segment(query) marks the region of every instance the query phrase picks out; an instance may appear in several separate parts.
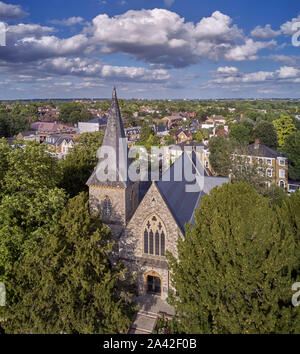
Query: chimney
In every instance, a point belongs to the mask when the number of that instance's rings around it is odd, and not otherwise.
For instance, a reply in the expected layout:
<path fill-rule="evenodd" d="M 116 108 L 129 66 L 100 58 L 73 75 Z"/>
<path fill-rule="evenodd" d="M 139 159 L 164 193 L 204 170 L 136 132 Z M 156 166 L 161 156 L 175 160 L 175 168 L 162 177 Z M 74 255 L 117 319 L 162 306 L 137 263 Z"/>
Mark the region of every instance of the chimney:
<path fill-rule="evenodd" d="M 242 112 L 240 115 L 241 120 L 242 119 L 244 118 L 244 114 Z"/>
<path fill-rule="evenodd" d="M 254 149 L 258 150 L 256 149 L 259 149 L 259 143 L 260 143 L 259 139 L 255 139 L 254 148 Z"/>

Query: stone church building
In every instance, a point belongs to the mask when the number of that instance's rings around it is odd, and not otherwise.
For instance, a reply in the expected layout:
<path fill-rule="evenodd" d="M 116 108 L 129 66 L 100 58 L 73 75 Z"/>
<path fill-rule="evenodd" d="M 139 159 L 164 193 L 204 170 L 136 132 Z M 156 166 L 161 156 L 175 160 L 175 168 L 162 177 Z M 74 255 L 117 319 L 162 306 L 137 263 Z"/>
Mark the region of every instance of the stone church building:
<path fill-rule="evenodd" d="M 98 212 L 103 221 L 108 225 L 118 246 L 118 255 L 130 272 L 137 274 L 137 284 L 140 295 L 151 294 L 166 298 L 171 287 L 170 280 L 170 274 L 166 257 L 166 251 L 170 251 L 173 255 L 177 256 L 177 239 L 185 236 L 185 224 L 189 222 L 193 223 L 194 211 L 199 205 L 201 196 L 208 194 L 211 189 L 229 181 L 227 178 L 213 177 L 206 175 L 205 170 L 200 171 L 196 164 L 197 154 L 193 152 L 184 152 L 170 167 L 168 171 L 170 178 L 167 180 L 162 177 L 156 181 L 142 182 L 144 181 L 131 182 L 127 177 L 123 178 L 117 173 L 116 181 L 106 180 L 108 181 L 99 180 L 97 174 L 102 157 L 99 158 L 99 162 L 88 181 L 90 204 L 91 212 Z M 120 149 L 120 138 L 126 139 L 116 93 L 114 89 L 107 125 L 102 145 L 113 148 L 116 152 L 115 171 L 119 172 L 120 161 L 127 158 L 127 152 Z M 189 165 L 195 173 L 204 175 L 201 191 L 187 191 L 187 186 L 194 184 L 184 179 L 179 182 L 176 173 Z"/>

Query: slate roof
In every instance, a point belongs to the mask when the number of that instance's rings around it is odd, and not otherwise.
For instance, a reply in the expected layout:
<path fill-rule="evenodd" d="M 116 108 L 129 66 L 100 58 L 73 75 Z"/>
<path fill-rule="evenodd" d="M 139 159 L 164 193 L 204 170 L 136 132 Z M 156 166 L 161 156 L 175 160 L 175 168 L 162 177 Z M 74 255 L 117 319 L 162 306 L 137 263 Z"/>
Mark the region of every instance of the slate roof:
<path fill-rule="evenodd" d="M 228 183 L 228 178 L 218 177 L 209 177 L 206 173 L 200 161 L 194 152 L 190 153 L 184 152 L 174 163 L 170 168 L 170 181 L 164 181 L 162 180 L 155 182 L 162 196 L 183 234 L 185 234 L 185 229 L 184 227 L 187 222 L 194 222 L 194 210 L 198 208 L 201 196 L 208 194 L 210 190 L 217 186 L 220 186 L 224 183 Z M 196 181 L 199 187 L 198 191 L 187 191 L 187 186 L 191 186 L 195 184 L 195 181 L 189 183 L 189 175 L 191 178 L 191 173 L 195 174 L 199 177 L 204 175 L 203 186 L 200 180 Z M 182 181 L 176 181 L 174 173 L 176 169 L 176 173 L 181 170 L 184 177 Z M 190 174 L 184 174 L 184 171 L 190 170 Z"/>
<path fill-rule="evenodd" d="M 74 141 L 73 137 L 71 137 L 68 135 L 52 135 L 48 137 L 47 136 L 44 142 L 51 145 L 58 146 L 63 143 L 64 139 L 68 144 L 71 141 L 75 142 Z"/>
<path fill-rule="evenodd" d="M 87 123 L 96 123 L 100 126 L 104 126 L 107 125 L 107 118 L 95 118 L 93 119 L 88 121 Z"/>
<path fill-rule="evenodd" d="M 167 131 L 168 131 L 168 130 L 167 126 L 157 126 L 157 132 L 160 133 Z"/>
<path fill-rule="evenodd" d="M 112 161 L 113 165 L 111 169 L 116 172 L 116 180 L 110 181 L 111 180 L 104 181 L 100 181 L 97 175 L 97 172 L 102 172 L 100 165 L 108 157 L 100 157 L 97 165 L 87 182 L 87 185 L 112 187 L 127 188 L 131 183 L 128 177 L 128 170 L 124 172 L 124 174 L 121 173 L 122 166 L 127 158 L 127 163 L 129 164 L 127 156 L 127 146 L 125 138 L 125 134 L 120 111 L 118 102 L 117 97 L 116 90 L 114 87 L 112 98 L 112 100 L 108 116 L 107 125 L 104 136 L 102 144 L 102 148 L 105 147 L 110 148 L 114 150 L 116 154 L 116 160 Z M 124 139 L 123 142 L 123 146 L 120 145 L 120 138 Z"/>
<path fill-rule="evenodd" d="M 266 157 L 273 158 L 281 157 L 285 157 L 283 154 L 262 144 L 258 144 L 258 148 L 256 150 L 255 146 L 255 143 L 249 146 L 249 154 L 252 156 Z"/>

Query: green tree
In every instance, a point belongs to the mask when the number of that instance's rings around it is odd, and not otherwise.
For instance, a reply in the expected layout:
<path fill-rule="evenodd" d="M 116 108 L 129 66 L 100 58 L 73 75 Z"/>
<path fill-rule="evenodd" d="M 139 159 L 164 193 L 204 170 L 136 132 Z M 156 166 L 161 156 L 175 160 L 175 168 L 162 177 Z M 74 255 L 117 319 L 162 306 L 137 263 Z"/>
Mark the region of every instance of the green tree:
<path fill-rule="evenodd" d="M 60 164 L 62 171 L 62 178 L 59 186 L 65 189 L 70 196 L 72 197 L 87 189 L 86 183 L 96 165 L 98 160 L 97 155 L 97 150 L 101 147 L 103 138 L 103 132 L 88 133 L 84 133 L 76 140 L 76 144 L 64 160 L 61 160 Z"/>
<path fill-rule="evenodd" d="M 231 153 L 232 147 L 230 141 L 222 136 L 217 136 L 210 139 L 208 147 L 209 147 L 210 154 L 209 158 L 211 166 L 216 173 L 222 176 L 228 176 L 230 171 L 231 165 Z"/>
<path fill-rule="evenodd" d="M 163 136 L 165 137 L 163 138 L 165 146 L 169 146 L 175 143 L 175 140 L 173 136 L 171 135 L 165 135 L 167 136 Z"/>
<path fill-rule="evenodd" d="M 297 267 L 295 234 L 287 218 L 283 218 L 280 209 L 270 207 L 268 199 L 261 196 L 249 185 L 242 183 L 236 183 L 214 188 L 209 195 L 202 197 L 199 209 L 195 213 L 195 225 L 187 227 L 185 240 L 179 239 L 178 246 L 178 260 L 168 253 L 169 264 L 172 274 L 171 281 L 177 293 L 170 296 L 171 303 L 175 306 L 184 333 L 292 333 L 300 333 L 299 310 L 291 305 L 291 286 L 294 282 L 293 273 Z"/>
<path fill-rule="evenodd" d="M 8 167 L 3 179 L 0 182 L 3 191 L 10 194 L 18 192 L 22 192 L 28 194 L 33 193 L 40 188 L 44 187 L 47 188 L 54 188 L 57 184 L 61 177 L 61 172 L 57 160 L 48 153 L 45 145 L 40 145 L 38 142 L 26 142 L 24 148 L 17 147 L 11 150 L 7 157 L 8 157 L 7 163 Z M 21 140 L 18 144 L 25 144 Z"/>
<path fill-rule="evenodd" d="M 12 284 L 8 284 L 8 291 L 13 286 L 16 301 L 5 309 L 4 315 L 6 319 L 3 326 L 6 333 L 83 334 L 124 333 L 128 330 L 135 307 L 132 303 L 127 280 L 125 279 L 126 269 L 120 264 L 115 264 L 110 260 L 113 245 L 109 229 L 100 222 L 98 217 L 89 215 L 88 204 L 88 196 L 82 192 L 80 195 L 70 200 L 57 221 L 57 226 L 37 246 L 32 253 L 28 254 L 14 266 L 15 280 Z"/>
<path fill-rule="evenodd" d="M 288 169 L 289 177 L 293 180 L 300 180 L 300 131 L 296 131 L 288 136 L 285 141 L 285 143 L 283 147 L 283 150 L 289 162 L 289 171 Z"/>
<path fill-rule="evenodd" d="M 260 143 L 269 147 L 273 149 L 277 149 L 278 143 L 277 133 L 273 123 L 268 121 L 262 120 L 257 123 L 257 124 L 254 129 L 254 137 L 255 139 L 259 139 Z"/>
<path fill-rule="evenodd" d="M 140 140 L 139 140 L 141 144 L 142 145 L 147 141 L 152 133 L 152 131 L 149 125 L 145 122 L 143 122 L 140 134 Z"/>
<path fill-rule="evenodd" d="M 242 144 L 248 144 L 252 142 L 253 142 L 253 124 L 245 120 L 242 120 L 230 125 L 230 131 L 229 135 L 231 139 L 235 140 L 237 143 Z"/>
<path fill-rule="evenodd" d="M 199 129 L 193 136 L 193 140 L 197 142 L 202 143 L 204 138 L 204 137 L 201 131 Z"/>
<path fill-rule="evenodd" d="M 27 252 L 30 252 L 36 243 L 47 234 L 48 229 L 56 223 L 57 211 L 61 209 L 65 203 L 66 198 L 63 190 L 57 188 L 57 184 L 60 178 L 60 170 L 56 159 L 53 158 L 46 152 L 45 147 L 34 142 L 27 142 L 23 148 L 16 147 L 11 149 L 6 143 L 0 142 L 0 149 L 1 160 L 0 167 L 0 174 L 2 177 L 0 184 L 0 281 L 13 277 L 12 270 L 13 264 Z"/>
<path fill-rule="evenodd" d="M 288 136 L 293 133 L 296 129 L 296 128 L 291 117 L 285 115 L 281 115 L 279 119 L 274 120 L 273 123 L 277 132 L 278 138 L 278 144 L 281 149 L 283 147 Z"/>

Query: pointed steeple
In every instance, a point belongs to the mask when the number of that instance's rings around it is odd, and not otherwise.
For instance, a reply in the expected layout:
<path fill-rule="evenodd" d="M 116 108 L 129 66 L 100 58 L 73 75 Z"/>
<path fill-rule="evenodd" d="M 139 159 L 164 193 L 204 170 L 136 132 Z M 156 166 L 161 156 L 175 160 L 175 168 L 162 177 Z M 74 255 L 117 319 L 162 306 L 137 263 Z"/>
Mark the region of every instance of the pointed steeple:
<path fill-rule="evenodd" d="M 115 166 L 109 166 L 117 172 L 117 181 L 100 181 L 97 177 L 97 169 L 101 163 L 104 159 L 100 157 L 98 164 L 93 173 L 89 179 L 86 185 L 102 186 L 106 186 L 119 187 L 126 188 L 130 183 L 128 180 L 127 170 L 122 172 L 120 177 L 120 170 L 124 167 L 124 163 L 127 159 L 127 144 L 126 147 L 123 140 L 124 145 L 120 145 L 122 144 L 122 139 L 125 139 L 125 134 L 122 120 L 117 97 L 116 88 L 114 87 L 112 95 L 112 99 L 111 104 L 109 111 L 106 129 L 102 144 L 102 147 L 112 148 L 116 153 L 116 157 Z M 125 173 L 126 178 L 123 178 L 124 174 Z"/>

